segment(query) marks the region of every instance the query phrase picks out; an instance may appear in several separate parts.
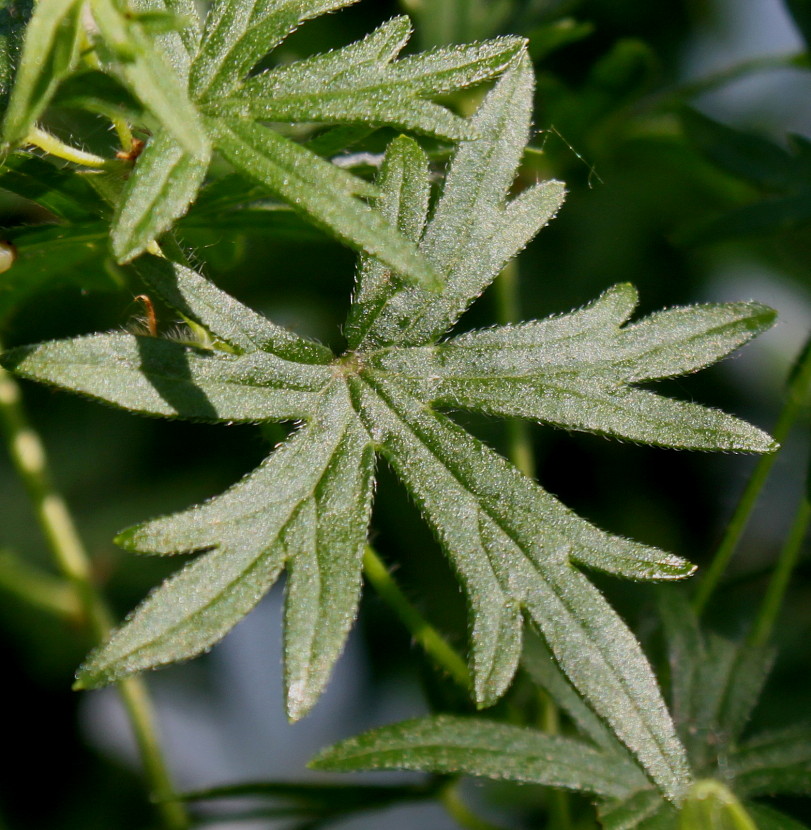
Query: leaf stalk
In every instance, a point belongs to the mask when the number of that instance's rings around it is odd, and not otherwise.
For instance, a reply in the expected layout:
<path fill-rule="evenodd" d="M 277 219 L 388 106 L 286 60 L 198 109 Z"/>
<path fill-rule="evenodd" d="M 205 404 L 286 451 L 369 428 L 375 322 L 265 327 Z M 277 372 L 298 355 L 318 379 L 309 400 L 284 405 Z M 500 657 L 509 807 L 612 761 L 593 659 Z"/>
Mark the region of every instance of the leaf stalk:
<path fill-rule="evenodd" d="M 750 644 L 757 647 L 765 645 L 770 639 L 781 609 L 786 592 L 811 520 L 811 505 L 807 493 L 805 493 L 795 515 L 789 533 L 779 554 L 778 561 L 759 611 L 758 616 L 748 638 Z"/>
<path fill-rule="evenodd" d="M 71 146 L 63 142 L 55 136 L 38 127 L 34 127 L 28 134 L 24 144 L 33 145 L 54 156 L 86 167 L 97 168 L 104 168 L 108 166 L 108 160 L 96 155 Z"/>
<path fill-rule="evenodd" d="M 445 639 L 423 616 L 408 599 L 397 584 L 385 564 L 373 548 L 367 545 L 364 554 L 363 566 L 365 576 L 378 594 L 392 609 L 411 634 L 414 639 L 449 677 L 466 691 L 470 689 L 470 675 L 465 661 L 449 644 Z"/>

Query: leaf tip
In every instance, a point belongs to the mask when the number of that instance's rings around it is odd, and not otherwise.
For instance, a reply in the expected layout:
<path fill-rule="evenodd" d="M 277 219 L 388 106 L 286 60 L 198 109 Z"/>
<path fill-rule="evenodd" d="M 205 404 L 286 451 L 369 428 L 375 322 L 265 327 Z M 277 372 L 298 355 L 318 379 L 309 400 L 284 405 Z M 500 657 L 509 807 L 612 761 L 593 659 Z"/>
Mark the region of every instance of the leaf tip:
<path fill-rule="evenodd" d="M 139 545 L 139 533 L 141 526 L 140 524 L 126 528 L 118 533 L 113 539 L 114 544 L 123 549 L 132 552 L 141 552 L 141 548 Z"/>

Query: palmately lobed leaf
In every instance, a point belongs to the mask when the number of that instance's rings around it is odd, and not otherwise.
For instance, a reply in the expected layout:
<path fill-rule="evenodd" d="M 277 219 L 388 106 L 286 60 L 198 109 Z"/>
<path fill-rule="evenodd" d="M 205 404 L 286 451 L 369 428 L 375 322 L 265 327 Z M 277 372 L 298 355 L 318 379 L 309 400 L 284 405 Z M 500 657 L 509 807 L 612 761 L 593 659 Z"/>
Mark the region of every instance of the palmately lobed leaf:
<path fill-rule="evenodd" d="M 632 384 L 698 369 L 739 346 L 771 321 L 771 311 L 749 303 L 669 310 L 628 325 L 637 297 L 631 286 L 617 286 L 587 308 L 549 320 L 487 330 L 436 342 L 561 205 L 564 187 L 558 182 L 542 182 L 509 199 L 529 133 L 534 78 L 529 63 L 521 56 L 488 93 L 471 123 L 477 138 L 461 142 L 429 219 L 430 183 L 426 154 L 409 138 L 391 144 L 376 185 L 370 185 L 263 126 L 232 118 L 206 118 L 207 131 L 233 165 L 363 252 L 354 306 L 346 329 L 349 351 L 341 357 L 262 318 L 188 268 L 151 256 L 141 256 L 132 267 L 164 302 L 211 335 L 205 347 L 125 334 L 102 335 L 13 350 L 2 361 L 26 375 L 149 414 L 216 420 L 301 420 L 305 422 L 262 465 L 218 498 L 124 531 L 117 542 L 140 553 L 201 554 L 145 600 L 123 627 L 82 667 L 78 683 L 86 688 L 200 653 L 218 640 L 252 608 L 285 567 L 290 568 L 285 616 L 285 681 L 288 712 L 293 719 L 306 713 L 322 691 L 356 613 L 377 451 L 403 481 L 445 550 L 469 598 L 473 695 L 479 707 L 492 704 L 508 689 L 520 658 L 525 613 L 538 628 L 559 672 L 630 752 L 667 801 L 677 804 L 691 785 L 691 770 L 653 673 L 634 635 L 580 569 L 597 569 L 638 580 L 681 580 L 694 568 L 678 556 L 604 532 L 578 516 L 436 408 L 461 405 L 672 445 L 767 450 L 769 438 L 730 416 L 656 396 Z M 262 33 L 283 38 L 303 16 L 346 3 L 248 0 L 213 6 L 191 74 L 209 92 L 237 86 L 226 65 L 235 54 L 245 65 L 258 58 L 260 46 L 245 40 Z M 138 199 L 128 191 L 127 202 L 150 206 L 150 188 L 171 207 L 172 164 L 147 157 Z M 393 54 L 400 42 L 396 25 L 351 48 L 370 57 Z M 627 761 L 591 722 L 592 758 L 612 753 L 611 776 Z M 413 84 L 421 72 L 452 70 L 441 52 L 412 60 Z M 137 209 L 128 218 L 137 249 L 157 226 L 140 226 Z M 312 59 L 318 71 L 331 72 L 329 56 Z M 748 699 L 745 695 L 729 721 L 740 721 Z M 438 279 L 435 292 L 413 281 Z"/>

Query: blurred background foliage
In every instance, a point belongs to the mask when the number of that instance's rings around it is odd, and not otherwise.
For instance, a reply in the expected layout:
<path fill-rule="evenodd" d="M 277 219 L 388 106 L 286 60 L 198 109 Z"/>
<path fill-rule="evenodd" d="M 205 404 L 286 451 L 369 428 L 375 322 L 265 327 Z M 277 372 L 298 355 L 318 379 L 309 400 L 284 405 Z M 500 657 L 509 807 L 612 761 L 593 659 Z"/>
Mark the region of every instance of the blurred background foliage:
<path fill-rule="evenodd" d="M 667 383 L 667 393 L 727 409 L 769 429 L 780 409 L 786 375 L 811 326 L 811 148 L 810 4 L 803 0 L 679 0 L 664 4 L 634 0 L 371 0 L 303 26 L 276 54 L 284 61 L 348 42 L 402 10 L 414 18 L 419 48 L 516 32 L 528 36 L 538 75 L 535 137 L 523 173 L 527 181 L 555 177 L 565 180 L 570 194 L 559 216 L 520 257 L 520 318 L 538 317 L 580 306 L 617 281 L 631 281 L 641 289 L 641 312 L 692 302 L 755 298 L 780 312 L 778 327 L 740 355 L 696 376 Z M 171 759 L 180 786 L 195 787 L 250 778 L 303 778 L 303 764 L 319 747 L 362 728 L 428 710 L 466 711 L 468 706 L 429 666 L 389 610 L 367 589 L 357 633 L 327 694 L 307 721 L 291 728 L 282 721 L 277 592 L 205 659 L 152 677 Z M 17 558 L 49 570 L 49 558 L 22 487 L 4 455 L 1 459 L 0 618 L 10 758 L 0 786 L 0 828 L 101 830 L 149 827 L 152 819 L 116 700 L 108 692 L 72 694 L 71 674 L 91 644 L 85 634 L 6 590 Z M 26 383 L 26 403 L 95 561 L 98 578 L 121 616 L 176 564 L 119 552 L 110 540 L 123 526 L 186 506 L 219 492 L 257 464 L 285 429 L 221 428 L 142 419 Z M 533 426 L 538 478 L 545 487 L 603 528 L 672 550 L 702 565 L 709 560 L 755 461 L 751 458 L 650 449 Z M 180 225 L 179 236 L 211 279 L 275 321 L 339 348 L 354 268 L 350 252 L 298 221 L 263 211 L 228 213 L 213 187 Z M 20 267 L 0 276 L 0 318 L 6 346 L 126 326 L 140 314 L 136 286 L 120 285 L 107 266 L 103 230 L 81 252 L 65 251 L 41 207 L 0 192 L 0 219 L 6 237 L 29 250 Z M 804 420 L 778 459 L 770 483 L 707 619 L 732 637 L 746 631 L 805 485 L 808 422 Z M 427 617 L 464 650 L 466 631 L 464 603 L 429 532 L 392 476 L 383 471 L 373 528 L 375 544 Z M 796 572 L 777 634 L 778 666 L 756 717 L 762 726 L 792 723 L 810 710 L 807 639 L 811 625 L 811 569 L 805 556 Z M 510 826 L 537 826 L 546 796 L 536 788 L 487 785 L 488 806 Z M 602 579 L 600 583 L 651 649 L 654 589 Z M 66 108 L 54 110 L 48 127 L 108 155 L 114 139 L 106 125 Z M 435 830 L 453 827 L 442 813 L 407 808 L 384 819 L 393 829 L 427 822 Z M 506 448 L 505 424 L 460 413 L 458 418 L 493 446 Z M 492 289 L 460 323 L 465 328 L 495 323 L 499 313 Z M 520 680 L 501 706 L 508 717 L 519 711 L 527 692 Z M 353 149 L 378 151 L 392 135 L 380 131 Z M 781 805 L 808 822 L 811 812 L 802 802 Z M 379 827 L 379 815 L 334 826 Z M 37 292 L 36 274 L 61 275 Z M 267 819 L 239 827 L 288 827 Z"/>

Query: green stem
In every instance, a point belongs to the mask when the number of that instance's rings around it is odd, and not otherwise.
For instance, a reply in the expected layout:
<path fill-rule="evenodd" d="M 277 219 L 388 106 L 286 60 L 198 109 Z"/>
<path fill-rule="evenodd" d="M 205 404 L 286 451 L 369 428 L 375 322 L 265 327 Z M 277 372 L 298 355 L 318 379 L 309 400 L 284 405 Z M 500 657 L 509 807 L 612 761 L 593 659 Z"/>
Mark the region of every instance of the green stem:
<path fill-rule="evenodd" d="M 441 668 L 459 685 L 467 691 L 470 689 L 470 678 L 468 669 L 464 660 L 448 643 L 444 638 L 422 615 L 408 599 L 396 583 L 385 564 L 371 546 L 366 546 L 363 563 L 365 576 L 375 590 L 397 615 L 413 637 Z"/>
<path fill-rule="evenodd" d="M 108 166 L 108 161 L 103 158 L 66 144 L 56 137 L 38 127 L 34 127 L 26 137 L 25 143 L 36 146 L 49 154 L 80 165 L 93 168 L 103 168 Z"/>
<path fill-rule="evenodd" d="M 501 829 L 475 815 L 462 800 L 459 794 L 457 781 L 453 781 L 440 792 L 440 800 L 451 817 L 456 821 L 458 825 L 466 830 L 499 830 Z"/>
<path fill-rule="evenodd" d="M 753 509 L 778 454 L 774 452 L 761 456 L 743 492 L 723 538 L 703 579 L 699 585 L 694 601 L 694 609 L 697 615 L 701 615 L 722 577 L 752 514 Z M 790 376 L 784 405 L 773 432 L 775 442 L 783 444 L 806 402 L 811 381 L 811 337 L 803 348 Z"/>
<path fill-rule="evenodd" d="M 783 602 L 793 570 L 796 565 L 811 519 L 811 503 L 806 492 L 803 497 L 795 516 L 787 538 L 780 553 L 777 565 L 760 608 L 758 616 L 749 637 L 749 643 L 754 646 L 763 646 L 769 641 Z"/>
<path fill-rule="evenodd" d="M 122 118 L 114 116 L 109 117 L 119 139 L 122 149 L 125 153 L 129 153 L 133 150 L 134 142 L 133 135 L 128 123 Z"/>
<path fill-rule="evenodd" d="M 84 620 L 97 640 L 101 641 L 107 638 L 112 627 L 112 615 L 94 584 L 89 557 L 83 546 L 65 502 L 52 483 L 45 450 L 37 434 L 30 425 L 23 408 L 19 386 L 11 375 L 0 367 L 0 427 L 5 433 L 12 461 L 29 495 L 35 514 L 59 568 L 74 589 Z M 152 708 L 145 685 L 138 678 L 128 678 L 117 685 L 138 744 L 146 777 L 154 797 L 160 800 L 157 806 L 166 830 L 182 830 L 190 825 L 183 804 L 172 799 L 173 790 L 167 769 L 159 747 Z"/>

